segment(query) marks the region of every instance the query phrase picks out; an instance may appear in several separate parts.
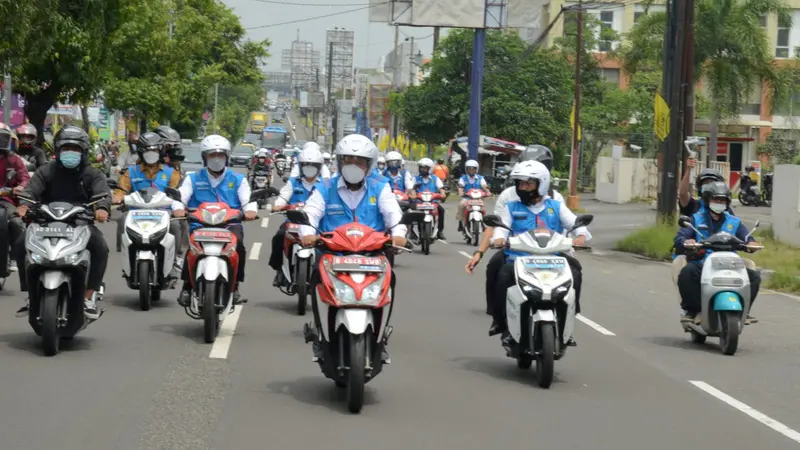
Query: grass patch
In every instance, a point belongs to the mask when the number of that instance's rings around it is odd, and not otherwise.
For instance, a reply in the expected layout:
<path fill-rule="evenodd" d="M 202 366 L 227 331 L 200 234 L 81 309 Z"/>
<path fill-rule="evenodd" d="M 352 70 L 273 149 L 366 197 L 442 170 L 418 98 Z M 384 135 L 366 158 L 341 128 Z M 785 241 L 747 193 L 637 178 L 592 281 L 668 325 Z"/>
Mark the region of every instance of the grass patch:
<path fill-rule="evenodd" d="M 678 229 L 674 226 L 659 224 L 640 229 L 630 234 L 617 242 L 615 248 L 617 250 L 642 255 L 652 259 L 663 260 L 671 260 L 671 250 L 674 238 Z"/>

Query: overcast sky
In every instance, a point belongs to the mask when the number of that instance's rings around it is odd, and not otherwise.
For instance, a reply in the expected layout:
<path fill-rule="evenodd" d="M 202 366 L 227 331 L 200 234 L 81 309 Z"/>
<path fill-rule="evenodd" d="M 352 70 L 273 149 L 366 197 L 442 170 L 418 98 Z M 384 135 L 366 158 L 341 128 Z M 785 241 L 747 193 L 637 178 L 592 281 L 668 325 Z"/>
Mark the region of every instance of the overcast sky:
<path fill-rule="evenodd" d="M 377 67 L 378 59 L 392 51 L 394 35 L 392 27 L 384 23 L 369 23 L 367 5 L 369 0 L 222 0 L 240 16 L 242 25 L 247 29 L 249 38 L 254 40 L 269 39 L 272 43 L 270 50 L 272 56 L 266 62 L 268 71 L 281 71 L 280 60 L 281 50 L 290 48 L 292 41 L 296 39 L 299 29 L 300 40 L 311 42 L 324 58 L 325 31 L 335 26 L 355 30 L 355 66 L 363 68 L 368 67 Z M 425 57 L 429 57 L 432 49 L 432 28 L 401 27 L 400 41 L 412 36 Z M 298 23 L 283 24 L 294 21 Z"/>

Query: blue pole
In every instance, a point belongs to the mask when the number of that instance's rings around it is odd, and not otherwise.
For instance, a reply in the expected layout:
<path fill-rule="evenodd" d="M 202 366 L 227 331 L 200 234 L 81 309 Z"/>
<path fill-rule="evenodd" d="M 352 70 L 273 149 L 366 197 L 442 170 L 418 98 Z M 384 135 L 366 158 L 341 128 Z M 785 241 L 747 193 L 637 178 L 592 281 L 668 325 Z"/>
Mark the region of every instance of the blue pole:
<path fill-rule="evenodd" d="M 474 36 L 471 78 L 470 106 L 469 117 L 468 140 L 468 147 L 469 159 L 478 159 L 478 151 L 480 139 L 481 106 L 482 102 L 482 86 L 484 67 L 485 39 L 486 34 L 485 29 L 475 29 Z"/>

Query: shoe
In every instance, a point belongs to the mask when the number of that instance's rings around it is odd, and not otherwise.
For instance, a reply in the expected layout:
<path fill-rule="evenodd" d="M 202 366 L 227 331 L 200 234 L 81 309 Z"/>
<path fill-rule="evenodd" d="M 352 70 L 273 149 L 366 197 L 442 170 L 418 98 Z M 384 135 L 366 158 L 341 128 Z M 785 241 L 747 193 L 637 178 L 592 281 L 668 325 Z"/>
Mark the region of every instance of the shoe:
<path fill-rule="evenodd" d="M 314 341 L 312 344 L 312 350 L 313 354 L 312 358 L 312 362 L 317 362 L 323 360 L 323 353 L 321 349 L 321 347 L 318 341 Z"/>
<path fill-rule="evenodd" d="M 242 304 L 247 303 L 248 299 L 243 299 L 237 289 L 233 294 L 233 304 L 236 305 L 240 305 Z"/>
<path fill-rule="evenodd" d="M 446 238 L 443 231 L 439 231 L 437 234 L 437 239 L 439 240 L 446 241 Z"/>
<path fill-rule="evenodd" d="M 96 302 L 92 299 L 85 299 L 84 304 L 84 314 L 87 319 L 93 320 L 97 320 L 100 316 L 99 311 L 96 305 Z"/>
<path fill-rule="evenodd" d="M 460 221 L 458 221 L 458 227 L 457 231 L 459 232 L 463 232 L 465 231 L 463 225 L 464 224 Z"/>
<path fill-rule="evenodd" d="M 697 318 L 697 314 L 695 313 L 690 313 L 687 311 L 683 311 L 683 312 L 680 319 L 681 323 L 693 323 L 695 322 Z"/>
<path fill-rule="evenodd" d="M 391 364 L 391 359 L 385 346 L 384 347 L 381 352 L 381 359 L 384 364 Z"/>
<path fill-rule="evenodd" d="M 277 271 L 274 278 L 273 283 L 273 287 L 280 287 L 282 284 L 283 278 L 282 273 L 281 271 Z"/>
<path fill-rule="evenodd" d="M 26 317 L 29 313 L 29 299 L 26 299 L 25 304 L 15 312 L 15 317 L 19 318 Z"/>
<path fill-rule="evenodd" d="M 748 314 L 744 322 L 745 325 L 749 325 L 754 323 L 758 323 L 759 319 L 749 314 Z"/>
<path fill-rule="evenodd" d="M 577 347 L 577 343 L 574 337 L 570 337 L 566 344 L 567 346 L 572 347 Z"/>
<path fill-rule="evenodd" d="M 409 235 L 408 240 L 416 242 L 420 241 L 419 240 L 419 238 L 415 231 L 412 229 L 409 233 Z"/>
<path fill-rule="evenodd" d="M 513 339 L 509 331 L 503 331 L 501 335 L 501 345 L 504 347 L 510 347 L 513 342 Z"/>
<path fill-rule="evenodd" d="M 16 261 L 14 260 L 10 260 L 9 263 L 8 268 L 9 272 L 17 272 L 18 270 L 18 266 Z"/>
<path fill-rule="evenodd" d="M 184 307 L 188 307 L 190 306 L 191 298 L 191 291 L 188 289 L 183 289 L 180 293 L 177 302 L 180 306 Z"/>
<path fill-rule="evenodd" d="M 492 336 L 503 333 L 502 326 L 495 321 L 493 320 L 491 326 L 490 324 L 489 336 Z"/>

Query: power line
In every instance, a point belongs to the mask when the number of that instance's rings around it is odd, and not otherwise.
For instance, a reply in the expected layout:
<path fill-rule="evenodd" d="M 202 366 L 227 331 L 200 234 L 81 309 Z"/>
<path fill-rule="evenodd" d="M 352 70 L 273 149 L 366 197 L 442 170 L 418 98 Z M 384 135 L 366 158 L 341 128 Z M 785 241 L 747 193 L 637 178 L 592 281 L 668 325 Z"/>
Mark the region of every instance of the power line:
<path fill-rule="evenodd" d="M 347 14 L 353 12 L 371 8 L 377 6 L 384 5 L 390 3 L 389 1 L 381 3 L 373 4 L 366 6 L 328 14 L 324 15 L 290 21 L 259 26 L 244 28 L 247 30 L 260 29 L 274 27 L 291 24 L 300 23 L 321 19 L 327 18 L 339 15 Z"/>
<path fill-rule="evenodd" d="M 369 6 L 369 3 L 363 3 L 341 4 L 331 4 L 309 3 L 299 3 L 286 1 L 270 0 L 250 0 L 263 3 L 276 4 L 290 6 L 306 6 L 329 7 L 339 7 L 362 6 Z"/>

